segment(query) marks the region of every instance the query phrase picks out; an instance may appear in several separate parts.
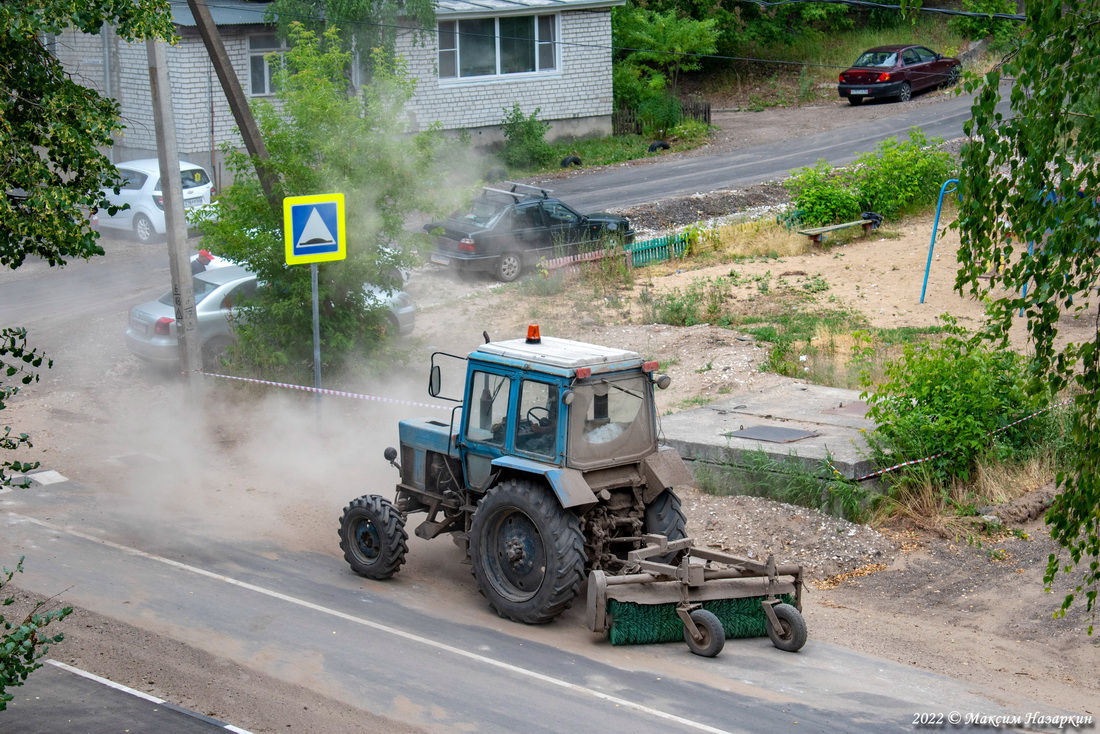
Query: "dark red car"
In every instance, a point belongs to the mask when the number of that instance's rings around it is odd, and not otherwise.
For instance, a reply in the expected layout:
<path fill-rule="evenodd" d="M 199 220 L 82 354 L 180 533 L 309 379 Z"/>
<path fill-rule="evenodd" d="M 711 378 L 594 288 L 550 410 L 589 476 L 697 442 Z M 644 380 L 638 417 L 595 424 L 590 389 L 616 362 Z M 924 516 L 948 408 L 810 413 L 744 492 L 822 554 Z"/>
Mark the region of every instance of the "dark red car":
<path fill-rule="evenodd" d="M 840 74 L 838 88 L 839 96 L 856 105 L 869 98 L 894 98 L 905 103 L 916 91 L 955 84 L 960 76 L 961 62 L 956 58 L 943 56 L 919 45 L 891 45 L 876 47 L 864 52 L 851 67 Z"/>

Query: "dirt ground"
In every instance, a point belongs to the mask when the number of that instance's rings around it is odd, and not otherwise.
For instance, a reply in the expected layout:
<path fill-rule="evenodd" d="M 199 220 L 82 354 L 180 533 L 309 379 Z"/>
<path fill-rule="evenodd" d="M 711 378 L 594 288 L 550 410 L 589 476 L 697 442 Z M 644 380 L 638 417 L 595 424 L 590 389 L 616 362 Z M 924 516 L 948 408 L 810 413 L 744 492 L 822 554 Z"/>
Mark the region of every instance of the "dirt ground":
<path fill-rule="evenodd" d="M 691 530 L 708 545 L 804 563 L 811 581 L 804 599 L 811 640 L 835 643 L 995 690 L 1009 708 L 1025 700 L 1077 714 L 1100 714 L 1100 636 L 1087 637 L 1078 609 L 1058 621 L 1051 618 L 1065 590 L 1044 594 L 1041 579 L 1052 546 L 1034 513 L 1002 511 L 1012 532 L 977 545 L 899 529 L 859 526 L 809 510 L 747 497 L 720 498 L 687 488 L 682 492 Z M 540 323 L 543 333 L 632 349 L 666 364 L 673 386 L 657 395 L 662 414 L 775 383 L 779 378 L 762 370 L 768 349 L 742 332 L 704 325 L 681 328 L 645 322 L 645 299 L 735 272 L 741 285 L 728 288 L 734 303 L 750 309 L 765 277 L 771 289 L 813 290 L 819 302 L 855 309 L 874 326 L 928 326 L 947 311 L 971 327 L 981 322 L 982 307 L 952 292 L 956 237 L 950 232 L 936 243 L 925 304 L 918 303 L 932 228 L 930 217 L 886 224 L 881 232 L 800 255 L 711 264 L 697 270 L 684 263 L 637 273 L 631 288 L 602 289 L 576 284 L 546 296 L 531 284 L 463 283 L 431 265 L 415 271 L 408 288 L 420 307 L 416 334 L 407 341 L 409 356 L 406 379 L 340 386 L 347 390 L 423 401 L 426 353 L 437 349 L 462 354 L 477 345 L 484 330 L 496 339 L 522 334 L 528 323 Z M 59 659 L 255 731 L 343 731 L 360 714 L 307 692 L 297 692 L 297 705 L 271 705 L 290 697 L 269 694 L 283 684 L 209 658 L 207 653 L 82 610 L 64 624 L 68 639 L 54 651 Z M 35 447 L 25 455 L 88 485 L 117 483 L 118 466 L 103 462 L 103 455 L 164 452 L 155 435 L 157 420 L 169 420 L 176 388 L 113 345 L 111 363 L 81 372 L 63 366 L 68 348 L 51 354 L 62 371 L 8 404 L 3 421 L 35 436 Z M 204 520 L 223 516 L 229 533 L 243 503 L 264 501 L 265 512 L 280 520 L 279 540 L 291 547 L 336 555 L 333 527 L 334 514 L 378 459 L 403 408 L 375 410 L 379 435 L 366 450 L 360 445 L 338 446 L 350 458 L 329 476 L 317 467 L 300 468 L 256 450 L 284 398 L 261 400 L 253 393 L 231 400 L 240 414 L 201 436 L 189 436 L 202 451 L 204 470 L 223 479 L 198 502 Z M 809 108 L 720 114 L 722 129 L 712 151 L 849 123 L 856 110 L 838 101 Z M 752 207 L 775 205 L 784 199 L 780 188 L 769 186 L 665 203 L 631 213 L 645 229 L 662 230 Z M 125 313 L 92 319 L 99 335 L 73 330 L 72 350 L 104 344 L 120 335 Z M 274 484 L 290 485 L 307 475 L 313 486 L 334 487 L 308 501 L 278 493 Z M 176 480 L 163 478 L 161 510 L 186 527 L 188 506 L 170 499 Z M 1089 339 L 1093 334 L 1086 318 L 1061 323 L 1066 339 Z M 136 487 L 112 486 L 111 493 L 135 498 L 134 514 L 151 511 Z M 335 412 L 352 426 L 363 412 L 355 405 Z M 107 257 L 123 256 L 134 243 L 116 243 Z M 882 105 L 864 105 L 859 116 L 878 114 Z M 75 387 L 65 374 L 86 377 L 88 384 Z M 1027 349 L 1022 331 L 1014 335 L 1014 347 Z"/>

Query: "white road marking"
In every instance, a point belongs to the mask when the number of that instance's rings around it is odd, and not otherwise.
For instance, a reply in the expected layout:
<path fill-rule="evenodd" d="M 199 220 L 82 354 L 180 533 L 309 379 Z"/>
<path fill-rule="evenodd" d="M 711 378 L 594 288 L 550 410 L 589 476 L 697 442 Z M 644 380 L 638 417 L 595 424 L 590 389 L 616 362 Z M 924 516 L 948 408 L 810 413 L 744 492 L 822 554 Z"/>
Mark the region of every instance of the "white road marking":
<path fill-rule="evenodd" d="M 38 519 L 8 512 L 9 516 L 33 523 L 51 530 L 100 544 L 127 553 L 258 593 L 363 626 L 455 655 L 584 695 L 591 696 L 615 705 L 711 734 L 733 734 L 726 730 L 720 729 L 635 702 L 590 689 L 586 687 L 481 655 L 379 623 L 364 619 L 301 599 L 200 568 L 162 557 Z"/>
<path fill-rule="evenodd" d="M 55 660 L 47 660 L 46 663 L 109 687 L 129 694 L 156 704 L 170 707 L 176 710 L 183 710 L 173 704 L 164 700 L 84 670 Z M 251 734 L 251 732 L 232 725 L 220 722 L 223 728 L 235 734 Z M 194 712 L 184 711 L 184 712 L 194 716 Z M 210 717 L 201 717 L 204 719 L 210 721 Z"/>

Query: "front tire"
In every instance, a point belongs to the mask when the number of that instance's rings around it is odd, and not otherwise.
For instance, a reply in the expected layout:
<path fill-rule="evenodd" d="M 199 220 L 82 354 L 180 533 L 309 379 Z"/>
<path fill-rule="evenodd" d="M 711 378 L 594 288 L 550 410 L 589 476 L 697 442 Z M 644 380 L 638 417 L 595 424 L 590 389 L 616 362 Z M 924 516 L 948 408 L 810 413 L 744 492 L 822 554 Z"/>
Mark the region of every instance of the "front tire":
<path fill-rule="evenodd" d="M 897 96 L 897 101 L 904 103 L 910 101 L 912 96 L 912 90 L 911 86 L 908 82 L 904 82 L 901 87 Z"/>
<path fill-rule="evenodd" d="M 403 516 L 391 502 L 377 495 L 365 495 L 352 501 L 344 510 L 339 529 L 340 547 L 344 552 L 344 557 L 355 573 L 370 579 L 383 580 L 393 576 L 404 562 L 407 551 L 407 534 L 405 530 Z"/>
<path fill-rule="evenodd" d="M 585 552 L 579 518 L 561 506 L 556 498 L 545 486 L 523 479 L 512 479 L 489 490 L 477 506 L 471 523 L 469 552 L 478 589 L 500 616 L 527 624 L 549 623 L 568 608 L 578 593 L 584 580 Z"/>
<path fill-rule="evenodd" d="M 521 273 L 523 265 L 522 258 L 517 252 L 508 252 L 499 257 L 494 275 L 498 281 L 506 283 L 515 281 Z"/>
<path fill-rule="evenodd" d="M 958 66 L 954 66 L 949 69 L 944 85 L 944 87 L 951 87 L 958 83 L 960 76 L 960 70 Z"/>

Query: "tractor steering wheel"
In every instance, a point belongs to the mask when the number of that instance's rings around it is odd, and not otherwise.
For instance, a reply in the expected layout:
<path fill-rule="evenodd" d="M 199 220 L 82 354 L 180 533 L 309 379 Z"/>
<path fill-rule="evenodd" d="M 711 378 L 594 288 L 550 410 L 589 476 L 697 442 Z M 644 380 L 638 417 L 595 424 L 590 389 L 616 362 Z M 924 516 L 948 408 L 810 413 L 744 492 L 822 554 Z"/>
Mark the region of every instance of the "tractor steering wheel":
<path fill-rule="evenodd" d="M 543 406 L 533 406 L 526 412 L 526 420 L 532 425 L 538 425 L 542 427 L 548 427 L 550 424 L 550 413 L 549 409 Z M 537 417 L 536 411 L 540 411 L 546 413 L 545 417 L 541 418 Z"/>

